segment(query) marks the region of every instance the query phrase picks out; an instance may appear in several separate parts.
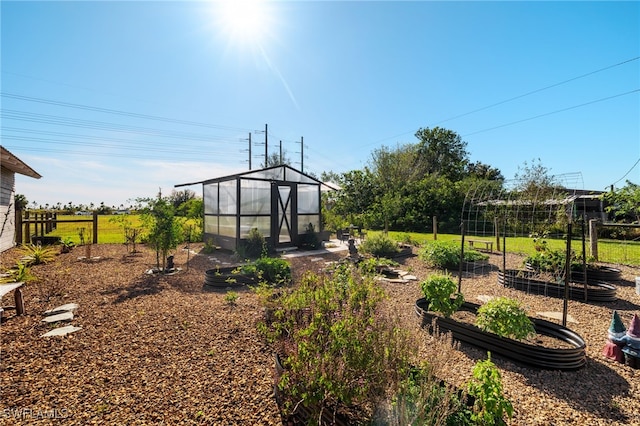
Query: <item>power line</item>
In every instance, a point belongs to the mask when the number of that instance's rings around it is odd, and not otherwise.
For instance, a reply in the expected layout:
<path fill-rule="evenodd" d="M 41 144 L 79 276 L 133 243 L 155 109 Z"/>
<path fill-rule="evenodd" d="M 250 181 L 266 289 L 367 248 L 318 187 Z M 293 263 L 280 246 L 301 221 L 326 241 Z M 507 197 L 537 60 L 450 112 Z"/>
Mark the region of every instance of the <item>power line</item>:
<path fill-rule="evenodd" d="M 167 122 L 171 123 L 210 128 L 243 132 L 249 131 L 246 129 L 227 126 L 216 125 L 198 122 L 170 118 L 137 113 L 124 111 L 71 103 L 47 99 L 26 96 L 5 92 L 0 92 L 0 96 L 7 98 L 26 101 L 84 110 L 119 115 L 137 118 Z"/>
<path fill-rule="evenodd" d="M 597 70 L 553 84 L 518 95 L 471 111 L 437 122 L 436 125 L 459 118 L 497 106 L 537 93 L 577 80 L 603 71 L 623 65 L 636 60 L 640 59 L 640 56 L 638 56 Z"/>
<path fill-rule="evenodd" d="M 537 89 L 488 105 L 465 113 L 461 114 L 436 122 L 433 126 L 449 121 L 476 113 L 500 105 L 546 90 L 601 72 L 607 70 L 635 61 L 640 60 L 640 55 L 627 60 L 592 71 L 572 78 Z M 412 133 L 416 133 L 416 130 L 413 130 L 401 133 L 382 139 L 363 146 L 375 145 L 382 142 Z"/>
<path fill-rule="evenodd" d="M 464 137 L 493 130 L 500 128 L 505 127 L 539 118 L 574 109 L 588 105 L 619 97 L 634 93 L 640 91 L 640 89 L 635 89 L 630 91 L 595 100 L 565 108 L 527 118 L 488 128 L 463 135 Z"/>
<path fill-rule="evenodd" d="M 625 178 L 640 162 L 640 157 L 629 170 L 619 179 L 609 186 L 611 186 L 612 187 L 619 182 Z"/>

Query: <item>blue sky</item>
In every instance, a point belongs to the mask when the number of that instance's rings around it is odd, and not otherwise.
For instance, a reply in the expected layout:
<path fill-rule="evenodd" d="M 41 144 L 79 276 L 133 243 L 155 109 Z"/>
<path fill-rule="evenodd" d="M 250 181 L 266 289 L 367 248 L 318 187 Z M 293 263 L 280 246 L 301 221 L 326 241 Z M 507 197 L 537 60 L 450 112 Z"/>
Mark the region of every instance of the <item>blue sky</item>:
<path fill-rule="evenodd" d="M 307 2 L 297 1 L 244 4 L 240 19 L 223 9 L 224 2 L 100 2 L 78 1 L 57 2 L 1 1 L 1 70 L 2 144 L 43 176 L 40 180 L 18 176 L 15 189 L 37 204 L 105 202 L 116 207 L 132 199 L 170 193 L 175 184 L 192 182 L 248 170 L 248 136 L 252 133 L 252 167 L 257 169 L 264 160 L 265 123 L 268 127 L 268 152 L 279 152 L 280 141 L 293 166 L 318 175 L 324 171 L 344 172 L 366 166 L 376 148 L 416 142 L 414 134 L 420 128 L 439 126 L 454 130 L 466 141 L 471 160 L 491 164 L 510 180 L 524 163 L 539 159 L 554 175 L 579 174 L 578 187 L 599 190 L 625 184 L 625 178 L 640 184 L 640 2 Z M 304 140 L 304 167 L 301 163 L 301 136 Z"/>

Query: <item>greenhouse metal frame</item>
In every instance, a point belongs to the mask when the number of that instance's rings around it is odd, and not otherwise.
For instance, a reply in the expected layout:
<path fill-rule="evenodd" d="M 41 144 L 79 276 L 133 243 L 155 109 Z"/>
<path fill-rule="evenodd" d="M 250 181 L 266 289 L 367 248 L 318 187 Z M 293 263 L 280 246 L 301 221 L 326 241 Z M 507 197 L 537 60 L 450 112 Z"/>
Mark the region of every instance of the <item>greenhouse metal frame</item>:
<path fill-rule="evenodd" d="M 322 229 L 321 216 L 321 192 L 323 183 L 315 178 L 286 165 L 275 166 L 188 184 L 177 185 L 175 187 L 202 184 L 204 207 L 204 241 L 212 240 L 223 249 L 236 250 L 248 236 L 251 229 L 256 228 L 265 238 L 269 247 L 275 249 L 298 246 L 303 236 L 313 232 L 317 233 Z"/>

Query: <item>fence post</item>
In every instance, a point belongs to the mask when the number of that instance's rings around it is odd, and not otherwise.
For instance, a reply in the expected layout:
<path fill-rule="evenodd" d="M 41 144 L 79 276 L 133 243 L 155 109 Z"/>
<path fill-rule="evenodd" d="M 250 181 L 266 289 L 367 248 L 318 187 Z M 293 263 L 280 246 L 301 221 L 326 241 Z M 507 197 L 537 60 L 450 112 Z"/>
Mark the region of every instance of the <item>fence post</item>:
<path fill-rule="evenodd" d="M 30 242 L 30 213 L 27 209 L 25 212 L 24 231 L 23 239 L 20 243 L 24 242 L 24 238 L 25 239 Z"/>
<path fill-rule="evenodd" d="M 501 251 L 500 240 L 500 235 L 498 222 L 498 218 L 496 216 L 494 219 L 494 228 L 496 240 L 496 248 L 499 253 Z"/>
<path fill-rule="evenodd" d="M 98 242 L 98 215 L 96 211 L 94 211 L 93 214 L 93 244 L 97 244 Z"/>
<path fill-rule="evenodd" d="M 15 215 L 15 224 L 16 222 L 15 231 L 15 243 L 20 246 L 23 242 L 23 227 L 22 229 L 23 223 L 22 218 L 23 210 L 17 210 L 16 208 Z"/>
<path fill-rule="evenodd" d="M 432 217 L 433 227 L 433 236 L 434 240 L 437 240 L 437 217 L 435 216 Z"/>
<path fill-rule="evenodd" d="M 597 227 L 598 219 L 589 219 L 589 239 L 591 256 L 598 262 L 598 244 Z"/>

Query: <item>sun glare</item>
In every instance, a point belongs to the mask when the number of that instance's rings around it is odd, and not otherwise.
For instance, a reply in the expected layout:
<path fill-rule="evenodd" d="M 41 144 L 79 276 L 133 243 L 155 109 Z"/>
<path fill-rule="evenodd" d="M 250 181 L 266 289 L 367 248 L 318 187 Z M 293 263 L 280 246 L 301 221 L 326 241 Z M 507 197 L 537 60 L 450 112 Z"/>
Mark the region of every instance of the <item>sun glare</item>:
<path fill-rule="evenodd" d="M 255 43 L 259 43 L 268 33 L 272 24 L 270 14 L 265 0 L 226 0 L 217 2 L 217 13 L 216 11 L 218 25 L 226 36 L 234 42 L 244 44 Z"/>

